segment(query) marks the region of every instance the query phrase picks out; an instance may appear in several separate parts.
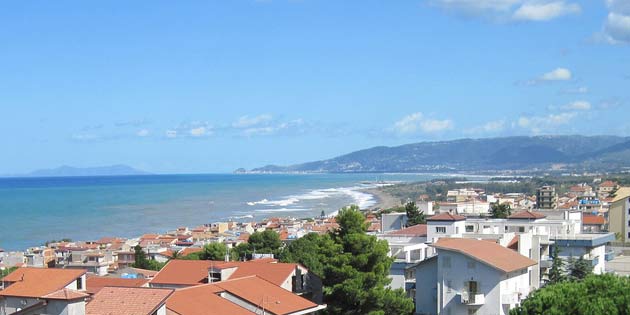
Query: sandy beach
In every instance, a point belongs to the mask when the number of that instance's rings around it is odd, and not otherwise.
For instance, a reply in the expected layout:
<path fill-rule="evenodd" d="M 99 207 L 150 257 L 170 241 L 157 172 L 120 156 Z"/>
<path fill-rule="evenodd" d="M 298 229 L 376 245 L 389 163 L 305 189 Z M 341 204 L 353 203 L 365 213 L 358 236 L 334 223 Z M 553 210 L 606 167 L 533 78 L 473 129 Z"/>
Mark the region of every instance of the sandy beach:
<path fill-rule="evenodd" d="M 372 208 L 379 208 L 386 209 L 399 206 L 402 204 L 397 198 L 387 193 L 380 188 L 371 188 L 369 189 L 362 190 L 362 192 L 367 193 L 373 195 L 376 200 L 376 204 Z"/>

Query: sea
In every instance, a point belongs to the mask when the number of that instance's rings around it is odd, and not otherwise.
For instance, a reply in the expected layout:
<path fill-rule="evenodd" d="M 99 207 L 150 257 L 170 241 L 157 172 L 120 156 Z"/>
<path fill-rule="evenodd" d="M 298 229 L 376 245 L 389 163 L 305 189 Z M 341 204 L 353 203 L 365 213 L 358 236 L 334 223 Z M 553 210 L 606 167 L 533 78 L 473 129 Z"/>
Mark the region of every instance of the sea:
<path fill-rule="evenodd" d="M 394 183 L 420 181 L 445 176 L 433 174 L 205 174 L 201 175 L 160 175 L 93 177 L 17 178 L 0 178 L 0 247 L 7 251 L 23 250 L 29 247 L 42 245 L 47 241 L 68 238 L 75 240 L 95 240 L 105 236 L 137 237 L 145 233 L 161 233 L 183 226 L 193 227 L 214 222 L 237 221 L 258 221 L 271 217 L 288 217 L 303 218 L 319 216 L 323 210 L 328 216 L 344 206 L 354 204 L 364 209 L 374 206 L 377 201 L 373 195 L 366 193 L 365 189 Z"/>

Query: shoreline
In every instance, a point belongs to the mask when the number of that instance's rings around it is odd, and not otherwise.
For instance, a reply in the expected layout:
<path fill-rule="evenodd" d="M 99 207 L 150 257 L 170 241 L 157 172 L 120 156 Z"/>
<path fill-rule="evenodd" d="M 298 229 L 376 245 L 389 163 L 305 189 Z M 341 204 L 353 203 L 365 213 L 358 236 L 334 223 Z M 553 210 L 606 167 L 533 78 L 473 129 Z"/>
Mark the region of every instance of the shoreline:
<path fill-rule="evenodd" d="M 373 206 L 369 207 L 372 209 L 378 208 L 385 209 L 397 207 L 403 204 L 398 199 L 387 192 L 383 191 L 381 187 L 372 188 L 361 190 L 362 192 L 372 195 L 376 202 Z"/>

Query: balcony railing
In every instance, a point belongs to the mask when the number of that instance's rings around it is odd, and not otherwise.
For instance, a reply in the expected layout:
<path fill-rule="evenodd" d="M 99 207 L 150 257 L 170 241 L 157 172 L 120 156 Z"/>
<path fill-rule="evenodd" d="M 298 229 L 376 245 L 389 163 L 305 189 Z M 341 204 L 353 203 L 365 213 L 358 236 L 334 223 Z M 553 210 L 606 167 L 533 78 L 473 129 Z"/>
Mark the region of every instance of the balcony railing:
<path fill-rule="evenodd" d="M 462 304 L 471 305 L 481 305 L 485 304 L 485 298 L 484 294 L 480 294 L 468 292 L 463 292 L 461 293 L 460 294 L 460 300 Z"/>

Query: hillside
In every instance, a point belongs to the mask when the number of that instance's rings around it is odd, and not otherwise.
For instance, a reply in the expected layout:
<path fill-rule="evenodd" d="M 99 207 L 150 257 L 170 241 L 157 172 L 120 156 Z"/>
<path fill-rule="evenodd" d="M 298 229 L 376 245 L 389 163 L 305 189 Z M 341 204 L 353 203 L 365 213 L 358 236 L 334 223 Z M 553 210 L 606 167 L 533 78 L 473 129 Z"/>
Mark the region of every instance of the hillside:
<path fill-rule="evenodd" d="M 524 136 L 480 139 L 465 139 L 435 142 L 423 142 L 392 147 L 381 146 L 354 152 L 330 159 L 288 166 L 271 165 L 250 170 L 255 173 L 268 172 L 418 172 L 445 171 L 490 171 L 513 170 L 545 170 L 554 165 L 564 165 L 567 170 L 618 170 L 630 166 L 630 138 L 611 136 L 571 136 L 542 136 L 528 137 Z"/>
<path fill-rule="evenodd" d="M 135 175 L 144 175 L 149 174 L 143 171 L 138 170 L 126 165 L 114 165 L 110 166 L 81 168 L 68 166 L 61 166 L 57 168 L 37 170 L 27 174 L 15 175 L 11 176 L 26 177 L 62 177 L 85 176 L 112 176 Z"/>

